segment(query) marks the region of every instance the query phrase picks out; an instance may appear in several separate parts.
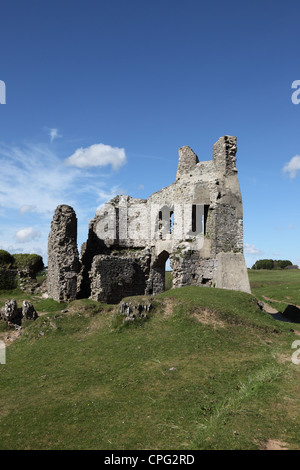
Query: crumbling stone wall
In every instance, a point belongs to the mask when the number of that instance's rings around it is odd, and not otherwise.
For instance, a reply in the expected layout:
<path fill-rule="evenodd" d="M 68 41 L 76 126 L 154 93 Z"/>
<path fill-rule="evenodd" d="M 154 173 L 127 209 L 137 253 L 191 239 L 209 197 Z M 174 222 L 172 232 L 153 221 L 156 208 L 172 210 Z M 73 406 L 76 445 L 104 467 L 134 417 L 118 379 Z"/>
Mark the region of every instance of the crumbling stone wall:
<path fill-rule="evenodd" d="M 199 161 L 198 156 L 187 145 L 179 150 L 179 160 L 175 182 L 169 186 L 153 194 L 147 199 L 134 199 L 129 196 L 120 195 L 103 206 L 96 214 L 89 226 L 89 235 L 81 250 L 81 265 L 79 270 L 78 259 L 75 255 L 75 226 L 60 210 L 55 215 L 49 239 L 50 258 L 49 269 L 52 293 L 59 299 L 76 296 L 75 282 L 77 278 L 77 297 L 90 297 L 99 301 L 118 302 L 123 296 L 139 294 L 156 294 L 164 290 L 165 274 L 165 264 L 168 258 L 173 272 L 173 287 L 188 285 L 202 285 L 251 292 L 243 252 L 243 207 L 236 166 L 236 138 L 231 136 L 223 136 L 213 145 L 213 159 L 208 161 Z M 60 261 L 54 247 L 58 245 L 63 248 Z M 69 239 L 65 235 L 67 219 L 72 235 Z M 70 272 L 72 280 L 72 288 L 69 283 Z M 67 210 L 70 217 L 72 208 Z M 73 267 L 73 257 L 77 259 Z M 74 221 L 75 214 L 71 214 Z M 72 256 L 67 255 L 71 251 Z"/>
<path fill-rule="evenodd" d="M 145 293 L 145 284 L 146 280 L 149 275 L 149 263 L 150 259 L 149 254 L 140 252 L 137 259 L 136 253 L 126 252 L 125 254 L 121 253 L 114 253 L 114 255 L 95 255 L 89 275 L 91 286 L 91 299 L 108 303 L 115 303 L 121 301 L 124 297 L 136 295 L 141 295 Z"/>

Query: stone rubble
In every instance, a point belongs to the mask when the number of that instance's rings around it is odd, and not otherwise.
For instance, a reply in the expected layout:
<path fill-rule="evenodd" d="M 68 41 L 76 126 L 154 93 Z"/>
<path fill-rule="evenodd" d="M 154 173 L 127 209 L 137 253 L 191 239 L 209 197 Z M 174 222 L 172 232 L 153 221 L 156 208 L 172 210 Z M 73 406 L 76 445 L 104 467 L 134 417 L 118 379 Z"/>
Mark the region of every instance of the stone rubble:
<path fill-rule="evenodd" d="M 34 307 L 31 302 L 24 300 L 21 308 L 17 308 L 17 303 L 15 299 L 7 301 L 0 311 L 0 319 L 4 320 L 9 324 L 17 326 L 21 326 L 23 320 L 35 320 L 39 317 Z"/>
<path fill-rule="evenodd" d="M 130 302 L 129 303 L 125 302 L 120 302 L 118 310 L 118 314 L 124 316 L 124 321 L 133 321 L 138 318 L 143 318 L 147 319 L 149 317 L 148 313 L 150 312 L 152 308 L 152 304 L 151 303 L 145 304 L 139 304 L 135 305 Z"/>
<path fill-rule="evenodd" d="M 37 312 L 35 310 L 34 306 L 29 302 L 25 300 L 24 300 L 22 304 L 22 317 L 26 320 L 36 320 L 38 316 Z"/>

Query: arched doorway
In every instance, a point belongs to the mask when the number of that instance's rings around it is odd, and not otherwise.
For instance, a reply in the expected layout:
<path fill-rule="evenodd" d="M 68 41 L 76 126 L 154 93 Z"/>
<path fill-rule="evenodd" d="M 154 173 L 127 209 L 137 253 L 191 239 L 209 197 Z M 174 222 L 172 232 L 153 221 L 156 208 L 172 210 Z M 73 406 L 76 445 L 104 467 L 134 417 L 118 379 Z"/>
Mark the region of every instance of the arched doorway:
<path fill-rule="evenodd" d="M 166 274 L 166 263 L 169 257 L 169 253 L 164 249 L 156 258 L 153 263 L 151 267 L 150 277 L 151 281 L 151 285 L 148 293 L 154 294 L 154 295 L 162 292 L 165 290 Z"/>
<path fill-rule="evenodd" d="M 173 284 L 173 270 L 171 266 L 170 260 L 170 256 L 166 261 L 165 266 L 165 289 L 163 290 L 168 290 L 172 288 Z"/>

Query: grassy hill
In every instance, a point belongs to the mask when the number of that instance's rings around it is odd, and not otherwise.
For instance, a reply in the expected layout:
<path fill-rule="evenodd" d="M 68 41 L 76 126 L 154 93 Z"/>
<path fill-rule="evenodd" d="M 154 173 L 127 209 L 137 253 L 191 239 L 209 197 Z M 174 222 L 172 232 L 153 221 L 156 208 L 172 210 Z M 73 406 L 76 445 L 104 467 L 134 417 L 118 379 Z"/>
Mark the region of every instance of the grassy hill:
<path fill-rule="evenodd" d="M 6 365 L 0 365 L 0 409 L 1 449 L 104 449 L 108 450 L 159 449 L 261 449 L 273 443 L 291 449 L 300 449 L 299 426 L 299 366 L 292 363 L 292 343 L 300 337 L 300 325 L 277 321 L 270 315 L 260 310 L 254 295 L 203 287 L 185 287 L 177 290 L 169 290 L 153 298 L 125 299 L 135 302 L 144 300 L 152 302 L 153 306 L 148 318 L 122 323 L 115 306 L 104 305 L 88 300 L 75 301 L 67 306 L 27 294 L 27 299 L 32 300 L 40 316 L 35 322 L 25 325 L 22 336 L 7 348 Z M 297 285 L 291 295 L 291 277 L 281 278 L 276 290 L 268 273 L 249 273 L 254 293 L 259 298 L 267 292 L 273 299 L 282 301 L 281 294 L 288 287 L 288 296 L 297 301 Z M 0 293 L 0 306 L 6 299 L 15 297 L 19 304 L 25 294 L 16 291 Z M 2 324 L 2 339 L 13 334 Z"/>

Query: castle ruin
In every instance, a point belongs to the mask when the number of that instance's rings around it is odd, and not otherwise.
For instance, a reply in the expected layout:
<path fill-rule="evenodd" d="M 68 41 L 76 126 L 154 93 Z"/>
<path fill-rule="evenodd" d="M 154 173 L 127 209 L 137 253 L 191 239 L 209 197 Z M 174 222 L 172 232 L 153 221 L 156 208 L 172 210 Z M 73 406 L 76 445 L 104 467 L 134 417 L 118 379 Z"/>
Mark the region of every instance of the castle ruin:
<path fill-rule="evenodd" d="M 77 247 L 77 219 L 73 209 L 65 205 L 58 206 L 53 217 L 48 243 L 48 295 L 57 301 L 68 301 L 77 298 L 90 298 L 101 302 L 116 303 L 126 296 L 145 294 L 154 295 L 165 290 L 165 266 L 168 259 L 173 272 L 173 288 L 190 285 L 205 286 L 251 292 L 243 252 L 243 207 L 236 166 L 236 137 L 223 136 L 213 145 L 213 158 L 209 161 L 199 161 L 197 156 L 189 146 L 179 148 L 179 160 L 175 183 L 153 194 L 147 199 L 135 199 L 129 196 L 119 195 L 99 209 L 89 226 L 88 240 L 82 245 L 80 259 Z"/>

